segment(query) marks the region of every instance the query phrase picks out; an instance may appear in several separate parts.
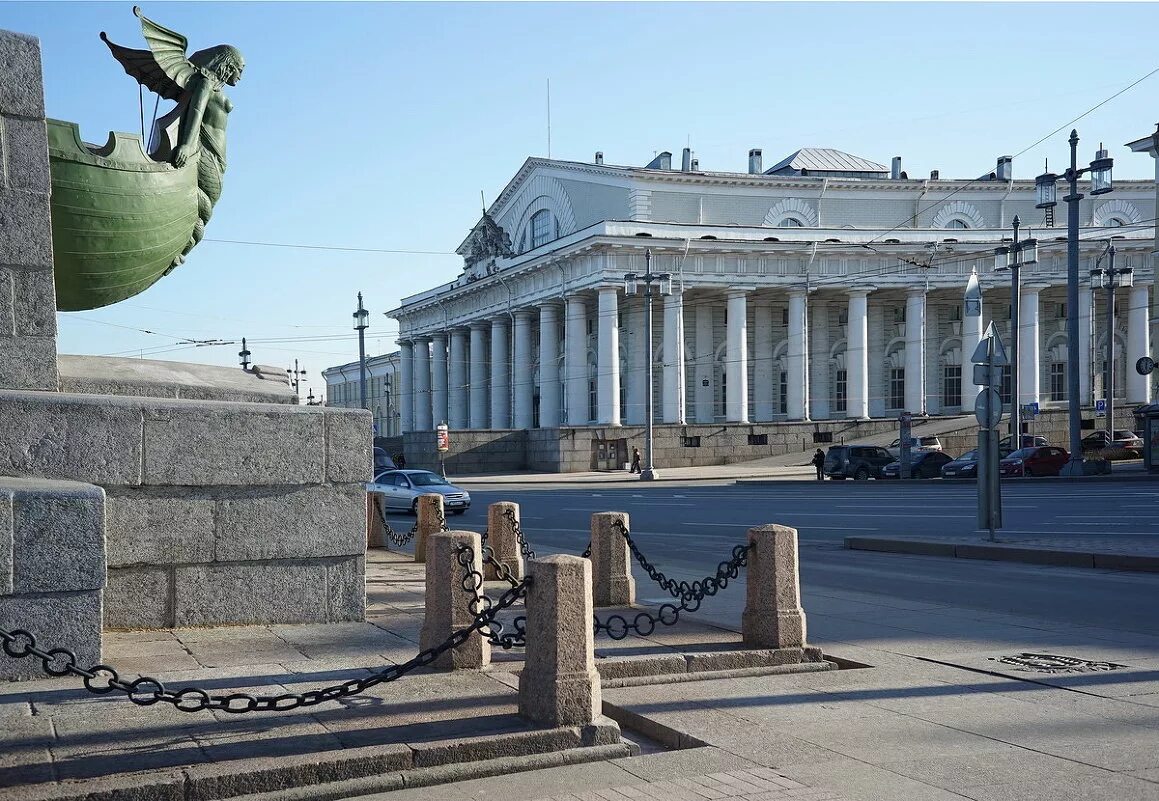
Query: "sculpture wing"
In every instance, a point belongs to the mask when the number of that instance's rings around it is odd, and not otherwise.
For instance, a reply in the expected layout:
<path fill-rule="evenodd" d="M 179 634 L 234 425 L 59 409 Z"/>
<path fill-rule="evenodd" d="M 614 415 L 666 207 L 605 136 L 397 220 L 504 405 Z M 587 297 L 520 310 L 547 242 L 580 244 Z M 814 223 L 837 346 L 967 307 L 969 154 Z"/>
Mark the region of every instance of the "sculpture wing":
<path fill-rule="evenodd" d="M 165 99 L 177 101 L 184 93 L 184 87 L 196 70 L 186 57 L 187 41 L 185 37 L 145 18 L 138 7 L 134 7 L 134 12 L 141 20 L 143 34 L 150 50 L 138 50 L 124 47 L 111 42 L 103 31 L 100 36 L 114 56 L 130 76 Z"/>

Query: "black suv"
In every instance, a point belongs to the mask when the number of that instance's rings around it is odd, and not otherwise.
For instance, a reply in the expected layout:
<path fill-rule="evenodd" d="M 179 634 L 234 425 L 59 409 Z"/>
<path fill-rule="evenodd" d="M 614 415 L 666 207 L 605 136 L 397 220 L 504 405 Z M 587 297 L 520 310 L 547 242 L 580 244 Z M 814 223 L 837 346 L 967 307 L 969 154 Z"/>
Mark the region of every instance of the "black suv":
<path fill-rule="evenodd" d="M 881 478 L 881 468 L 896 460 L 884 447 L 864 445 L 840 445 L 829 448 L 823 466 L 823 474 L 834 480 L 850 479 L 865 480 L 872 478 Z"/>

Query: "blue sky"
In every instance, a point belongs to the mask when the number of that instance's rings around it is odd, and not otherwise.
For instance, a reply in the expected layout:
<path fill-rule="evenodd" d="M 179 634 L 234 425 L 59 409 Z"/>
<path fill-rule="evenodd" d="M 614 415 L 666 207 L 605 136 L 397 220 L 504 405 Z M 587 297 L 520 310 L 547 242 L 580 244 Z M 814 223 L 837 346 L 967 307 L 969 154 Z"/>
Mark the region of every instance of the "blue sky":
<path fill-rule="evenodd" d="M 900 154 L 910 175 L 977 176 L 1159 67 L 1153 43 L 1159 11 L 1155 4 L 697 3 L 224 3 L 144 3 L 145 15 L 188 36 L 191 51 L 223 42 L 238 46 L 248 59 L 245 77 L 234 89 L 225 190 L 203 242 L 181 268 L 138 297 L 105 309 L 60 315 L 59 351 L 236 364 L 237 345 L 176 349 L 180 338 L 237 340 L 246 335 L 256 362 L 285 366 L 296 357 L 308 372 L 305 385 L 322 388 L 321 369 L 358 358 L 350 318 L 360 289 L 372 314 L 368 351 L 393 351 L 397 326 L 381 314 L 405 296 L 455 278 L 462 264 L 453 252 L 479 217 L 481 192 L 492 201 L 528 155 L 547 155 L 546 81 L 551 80 L 551 155 L 585 161 L 602 149 L 609 163 L 643 165 L 660 149 L 678 153 L 689 141 L 703 169 L 745 171 L 749 147 L 762 147 L 767 165 L 803 146 L 834 147 L 883 163 Z M 101 29 L 123 46 L 144 47 L 131 3 L 0 2 L 0 26 L 41 38 L 49 116 L 76 121 L 88 141 L 103 141 L 108 130 L 139 130 L 137 89 L 97 37 Z M 1100 139 L 1116 159 L 1116 177 L 1149 178 L 1154 164 L 1121 146 L 1152 131 L 1159 118 L 1159 81 L 1156 74 L 1079 121 L 1081 159 L 1090 160 Z M 1015 177 L 1032 178 L 1048 155 L 1057 168 L 1066 159 L 1069 127 L 1014 160 Z M 353 252 L 229 244 L 212 239 L 433 253 Z"/>

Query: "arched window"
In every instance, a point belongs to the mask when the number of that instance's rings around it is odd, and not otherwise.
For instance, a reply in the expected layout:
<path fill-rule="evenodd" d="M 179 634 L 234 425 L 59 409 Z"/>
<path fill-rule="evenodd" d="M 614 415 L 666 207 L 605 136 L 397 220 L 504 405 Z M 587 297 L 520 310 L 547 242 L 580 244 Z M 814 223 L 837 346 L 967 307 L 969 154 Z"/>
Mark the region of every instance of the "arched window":
<path fill-rule="evenodd" d="M 530 248 L 534 249 L 548 242 L 551 235 L 551 216 L 550 211 L 546 209 L 542 209 L 534 214 L 531 218 L 530 223 L 531 239 Z"/>
<path fill-rule="evenodd" d="M 804 227 L 803 221 L 795 217 L 786 217 L 778 223 L 778 227 L 792 228 L 795 227 Z"/>
<path fill-rule="evenodd" d="M 966 230 L 970 227 L 968 223 L 961 219 L 956 218 L 949 221 L 946 226 L 947 229 Z"/>
<path fill-rule="evenodd" d="M 1123 227 L 1127 225 L 1127 221 L 1120 217 L 1112 217 L 1107 220 L 1106 225 L 1109 227 Z"/>

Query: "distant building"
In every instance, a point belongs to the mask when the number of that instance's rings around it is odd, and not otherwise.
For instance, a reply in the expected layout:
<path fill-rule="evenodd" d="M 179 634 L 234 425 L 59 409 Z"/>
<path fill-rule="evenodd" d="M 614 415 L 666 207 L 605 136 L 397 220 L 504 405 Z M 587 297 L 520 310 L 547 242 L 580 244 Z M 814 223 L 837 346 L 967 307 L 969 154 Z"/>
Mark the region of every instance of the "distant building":
<path fill-rule="evenodd" d="M 1022 270 L 1019 402 L 1061 407 L 1067 403 L 1067 314 L 1080 315 L 1080 391 L 1084 407 L 1102 395 L 1100 368 L 1109 351 L 1116 361 L 1116 396 L 1130 403 L 1148 402 L 1152 387 L 1132 369 L 1153 336 L 1152 250 L 1157 188 L 1152 181 L 1116 181 L 1113 193 L 1081 201 L 1081 290 L 1078 310 L 1066 308 L 1065 203 L 1049 214 L 1036 208 L 1034 180 L 1013 180 L 1011 157 L 999 158 L 994 171 L 973 180 L 906 177 L 898 157 L 889 167 L 836 150 L 806 148 L 764 170 L 760 150 L 749 151 L 747 173 L 704 171 L 686 148 L 678 165 L 666 151 L 644 167 L 607 165 L 599 152 L 592 163 L 528 158 L 458 249 L 466 268 L 457 280 L 407 298 L 388 315 L 400 322 L 401 431 L 426 432 L 444 418 L 458 432 L 593 428 L 593 442 L 616 438 L 615 429 L 644 423 L 646 352 L 642 296 L 625 296 L 624 274 L 646 271 L 671 273 L 675 292 L 654 302 L 654 416 L 672 442 L 693 439 L 681 426 L 716 426 L 750 433 L 776 431 L 767 424 L 797 421 L 896 419 L 901 410 L 935 415 L 970 413 L 976 392 L 968 363 L 978 335 L 963 319 L 963 296 L 970 273 L 977 272 L 984 295 L 982 319 L 1010 339 L 1010 276 L 994 272 L 994 248 L 1011 237 L 1011 221 L 1018 214 L 1024 235 L 1039 239 L 1039 262 Z M 1120 289 L 1114 342 L 1107 349 L 1102 291 L 1092 293 L 1087 274 L 1113 236 L 1119 267 L 1134 267 L 1135 287 Z M 1001 391 L 1008 403 L 1015 395 L 1008 376 Z M 526 462 L 551 467 L 551 455 Z"/>
<path fill-rule="evenodd" d="M 392 437 L 400 434 L 400 416 L 399 351 L 389 354 L 367 358 L 367 407 L 373 413 L 376 436 Z M 346 364 L 327 368 L 321 373 L 326 382 L 326 405 L 347 408 L 361 408 L 359 361 Z"/>

